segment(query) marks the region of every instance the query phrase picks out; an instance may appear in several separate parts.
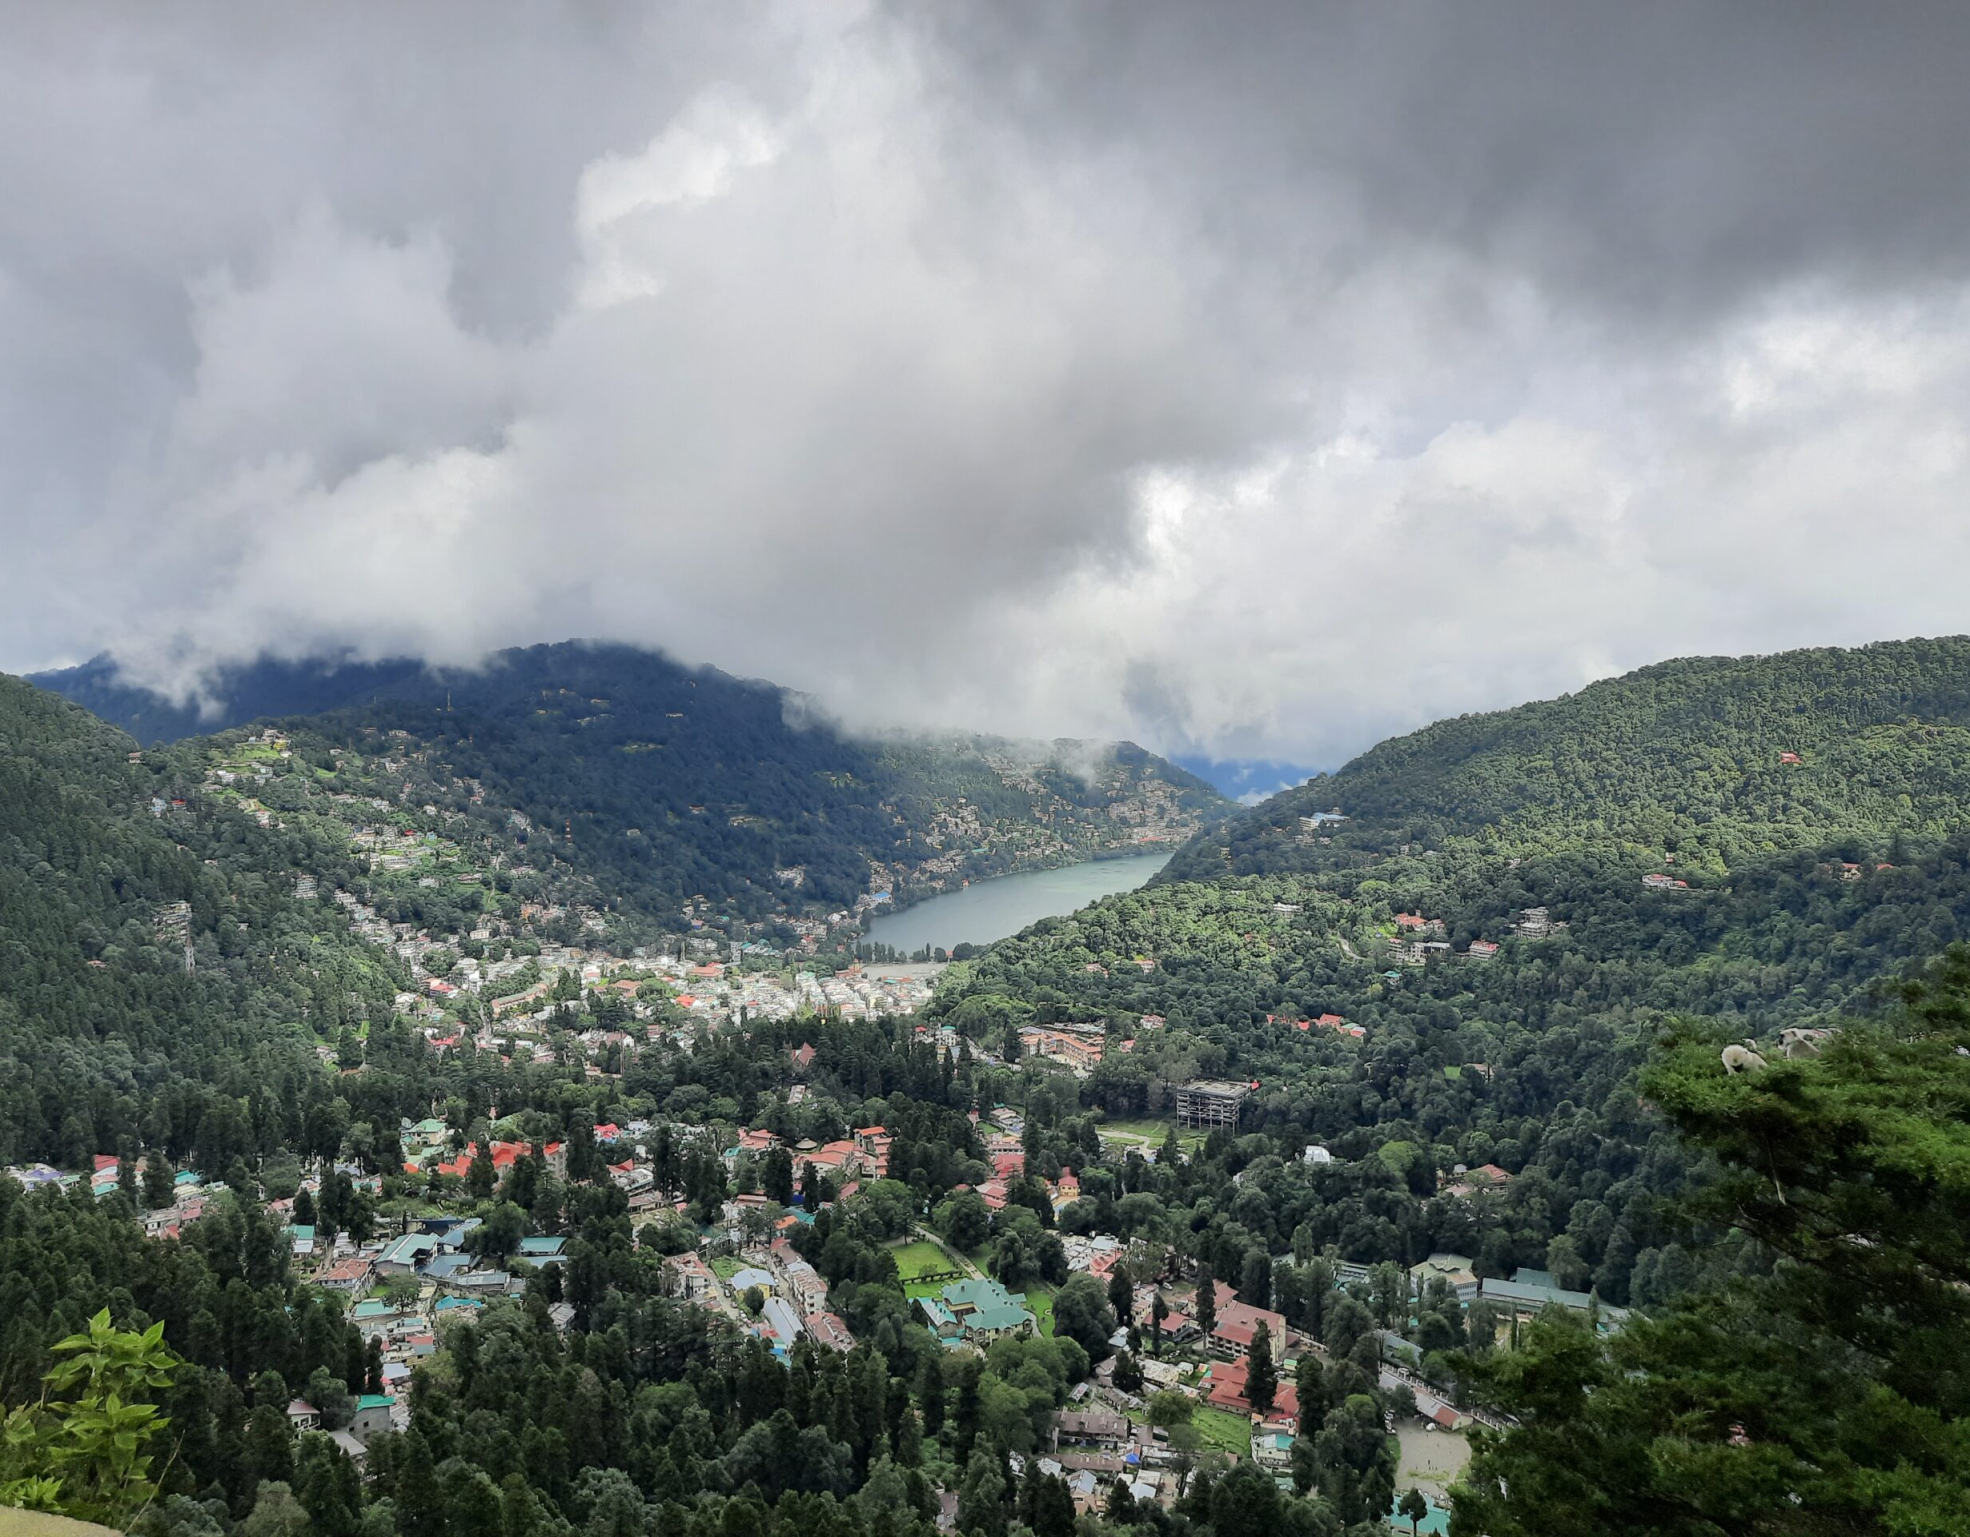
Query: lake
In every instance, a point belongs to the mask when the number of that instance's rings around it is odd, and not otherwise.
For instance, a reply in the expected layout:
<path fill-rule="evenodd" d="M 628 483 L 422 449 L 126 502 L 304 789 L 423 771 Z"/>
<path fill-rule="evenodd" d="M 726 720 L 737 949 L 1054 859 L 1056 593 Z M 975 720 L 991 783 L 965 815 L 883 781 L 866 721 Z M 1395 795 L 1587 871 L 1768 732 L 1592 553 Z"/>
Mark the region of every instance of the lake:
<path fill-rule="evenodd" d="M 960 943 L 985 944 L 1011 935 L 1042 918 L 1070 913 L 1100 898 L 1142 886 L 1170 860 L 1173 850 L 1160 853 L 1086 862 L 1060 868 L 1012 874 L 975 882 L 967 888 L 939 895 L 901 911 L 876 918 L 869 927 L 868 941 L 893 946 L 906 955 L 928 946 L 949 949 Z"/>

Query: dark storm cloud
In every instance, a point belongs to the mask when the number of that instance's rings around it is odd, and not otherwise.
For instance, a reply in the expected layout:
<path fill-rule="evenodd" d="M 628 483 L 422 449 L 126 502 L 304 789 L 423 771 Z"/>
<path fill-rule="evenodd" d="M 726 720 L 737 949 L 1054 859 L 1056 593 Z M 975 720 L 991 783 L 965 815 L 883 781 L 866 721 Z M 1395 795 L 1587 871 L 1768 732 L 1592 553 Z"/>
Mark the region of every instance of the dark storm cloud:
<path fill-rule="evenodd" d="M 1429 715 L 1510 702 L 1663 656 L 1964 628 L 1962 500 L 1969 487 L 1970 22 L 1939 8 L 1032 5 L 409 9 L 13 8 L 0 79 L 0 663 L 20 667 L 113 646 L 133 673 L 183 688 L 217 658 L 338 647 L 467 661 L 498 645 L 583 633 L 645 642 L 809 689 L 849 719 L 1139 736 L 1165 748 L 1326 761 Z"/>

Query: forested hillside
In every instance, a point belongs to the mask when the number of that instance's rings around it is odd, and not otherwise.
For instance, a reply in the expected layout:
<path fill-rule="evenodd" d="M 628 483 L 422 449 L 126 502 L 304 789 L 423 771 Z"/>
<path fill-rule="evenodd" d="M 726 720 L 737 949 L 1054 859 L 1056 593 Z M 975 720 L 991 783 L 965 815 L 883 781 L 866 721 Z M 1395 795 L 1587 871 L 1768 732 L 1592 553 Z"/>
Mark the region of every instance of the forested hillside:
<path fill-rule="evenodd" d="M 142 1142 L 198 1155 L 215 1169 L 280 1144 L 302 1145 L 308 1109 L 326 1101 L 315 1049 L 317 1034 L 389 1009 L 398 984 L 385 958 L 353 941 L 343 916 L 327 903 L 297 900 L 295 873 L 304 870 L 326 883 L 354 875 L 347 843 L 269 827 L 219 802 L 169 806 L 178 775 L 166 757 L 131 761 L 131 740 L 71 704 L 13 679 L 0 677 L 0 1160 L 39 1156 L 77 1167 L 98 1151 Z M 248 1087 L 263 1096 L 260 1125 L 241 1113 Z"/>
<path fill-rule="evenodd" d="M 1335 772 L 1273 798 L 1183 850 L 1163 875 L 1166 880 L 1307 870 L 1470 838 L 1510 854 L 1547 845 L 1602 844 L 1715 870 L 1766 852 L 1821 845 L 1852 835 L 1884 849 L 1899 835 L 1934 843 L 1970 823 L 1970 639 L 1955 637 L 1737 659 L 1703 658 L 1665 662 L 1558 699 L 1489 714 L 1458 717 L 1379 745 Z M 1335 811 L 1348 820 L 1316 826 L 1304 819 Z"/>
<path fill-rule="evenodd" d="M 218 677 L 237 702 L 210 729 L 250 708 L 310 745 L 360 748 L 394 732 L 405 749 L 479 784 L 491 802 L 518 811 L 567 861 L 625 905 L 674 919 L 678 903 L 701 894 L 755 919 L 785 907 L 841 907 L 885 888 L 899 904 L 975 877 L 1181 841 L 1229 809 L 1209 785 L 1130 744 L 1016 743 L 978 737 L 868 742 L 839 731 L 786 691 L 626 647 L 572 643 L 500 653 L 483 670 L 436 673 L 402 663 L 344 666 L 265 663 Z M 40 679 L 139 731 L 181 736 L 193 717 L 119 684 L 98 663 Z"/>

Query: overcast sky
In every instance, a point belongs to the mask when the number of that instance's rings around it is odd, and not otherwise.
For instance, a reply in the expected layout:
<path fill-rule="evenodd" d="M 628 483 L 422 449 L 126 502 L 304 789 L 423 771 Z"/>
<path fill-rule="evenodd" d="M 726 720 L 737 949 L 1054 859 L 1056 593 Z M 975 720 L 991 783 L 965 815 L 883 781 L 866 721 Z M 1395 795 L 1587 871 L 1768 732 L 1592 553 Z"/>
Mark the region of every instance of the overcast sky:
<path fill-rule="evenodd" d="M 113 650 L 134 675 L 183 687 L 214 660 L 339 648 L 466 662 L 497 646 L 580 635 L 635 641 L 814 692 L 849 720 L 1133 738 L 1161 749 L 1331 765 L 1395 729 L 1556 692 L 1660 658 L 1964 631 L 1970 614 L 1970 12 L 1958 7 L 1071 4 L 52 6 L 9 3 L 0 66 L 0 667 L 20 671 Z"/>

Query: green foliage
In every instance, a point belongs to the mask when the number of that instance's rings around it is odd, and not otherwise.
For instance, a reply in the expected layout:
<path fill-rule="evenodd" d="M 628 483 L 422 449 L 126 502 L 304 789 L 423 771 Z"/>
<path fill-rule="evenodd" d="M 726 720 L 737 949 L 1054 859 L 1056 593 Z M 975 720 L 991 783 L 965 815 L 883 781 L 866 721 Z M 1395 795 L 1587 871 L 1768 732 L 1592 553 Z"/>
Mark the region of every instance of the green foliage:
<path fill-rule="evenodd" d="M 91 1318 L 86 1331 L 64 1338 L 51 1347 L 59 1362 L 45 1375 L 43 1400 L 11 1411 L 0 1434 L 0 1503 L 57 1511 L 91 1521 L 124 1524 L 156 1494 L 149 1443 L 170 1424 L 152 1399 L 171 1384 L 178 1360 L 162 1343 L 162 1322 L 140 1332 L 115 1329 L 106 1307 Z"/>
<path fill-rule="evenodd" d="M 1970 639 L 1955 637 L 1745 658 L 1698 658 L 1664 662 L 1563 697 L 1495 713 L 1461 716 L 1380 744 L 1339 770 L 1274 798 L 1182 851 L 1167 873 L 1170 879 L 1317 870 L 1392 852 L 1403 843 L 1440 849 L 1463 837 L 1512 853 L 1566 841 L 1679 853 L 1683 865 L 1717 870 L 1786 849 L 1818 847 L 1831 835 L 1865 827 L 1883 844 L 1896 835 L 1934 843 L 1960 828 L 1970 807 Z M 1349 820 L 1310 831 L 1299 819 L 1336 808 Z"/>
<path fill-rule="evenodd" d="M 1604 1341 L 1574 1320 L 1537 1320 L 1519 1349 L 1466 1363 L 1481 1394 L 1521 1423 L 1510 1435 L 1483 1434 L 1456 1507 L 1456 1529 L 1504 1537 L 1595 1528 L 1614 1533 L 1960 1532 L 1970 1526 L 1970 1091 L 1970 956 L 1954 952 L 1909 990 L 1906 1011 L 1887 1026 L 1851 1024 L 1821 1057 L 1727 1078 L 1702 1033 L 1686 1028 L 1671 1038 L 1645 1080 L 1681 1134 L 1716 1160 L 1717 1173 L 1687 1203 L 1692 1223 L 1729 1224 L 1753 1238 L 1769 1262 L 1726 1286 L 1696 1294 Z"/>

